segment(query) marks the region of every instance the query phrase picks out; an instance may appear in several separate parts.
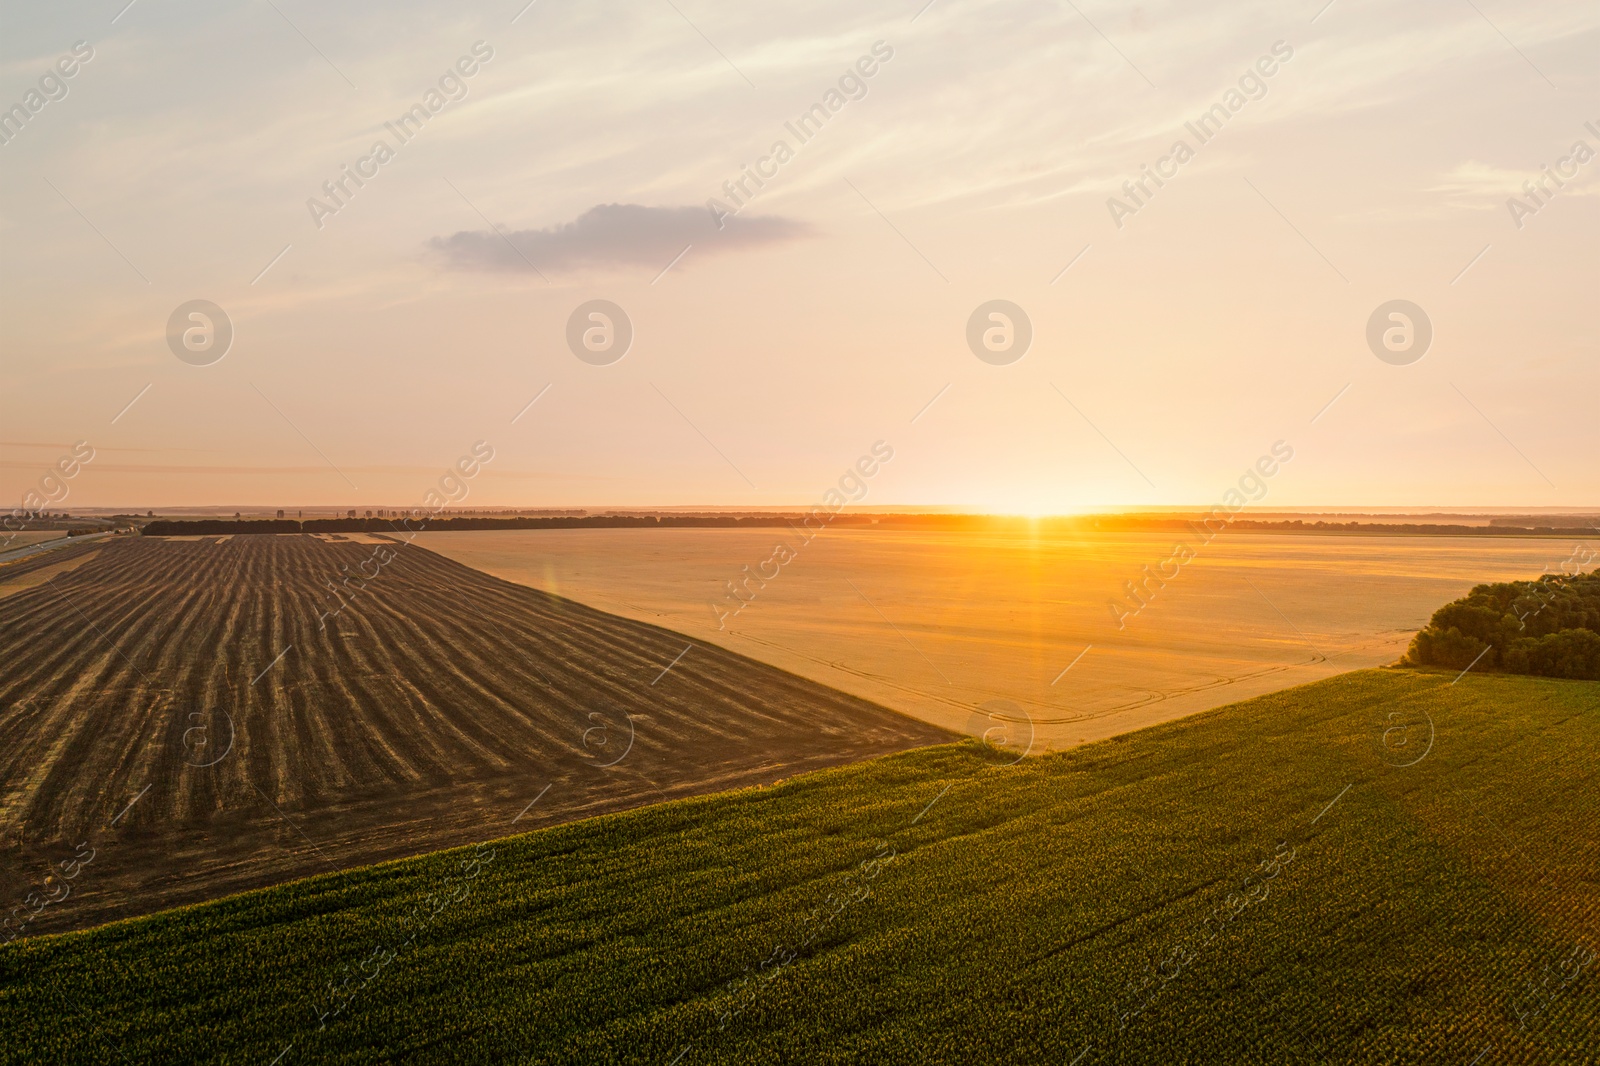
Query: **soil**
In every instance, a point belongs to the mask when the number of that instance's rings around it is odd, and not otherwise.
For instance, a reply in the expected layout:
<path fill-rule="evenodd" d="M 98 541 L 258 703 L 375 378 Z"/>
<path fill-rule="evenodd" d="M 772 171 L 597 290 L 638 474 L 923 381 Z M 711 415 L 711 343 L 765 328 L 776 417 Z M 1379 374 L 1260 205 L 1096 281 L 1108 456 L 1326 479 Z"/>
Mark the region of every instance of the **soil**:
<path fill-rule="evenodd" d="M 60 932 L 309 875 L 432 851 L 670 798 L 771 782 L 801 772 L 953 739 L 948 732 L 711 644 L 489 576 L 414 545 L 282 535 L 192 539 L 120 538 L 0 601 L 0 909 L 24 935 Z M 93 850 L 66 898 L 39 906 L 66 887 L 56 871 Z"/>

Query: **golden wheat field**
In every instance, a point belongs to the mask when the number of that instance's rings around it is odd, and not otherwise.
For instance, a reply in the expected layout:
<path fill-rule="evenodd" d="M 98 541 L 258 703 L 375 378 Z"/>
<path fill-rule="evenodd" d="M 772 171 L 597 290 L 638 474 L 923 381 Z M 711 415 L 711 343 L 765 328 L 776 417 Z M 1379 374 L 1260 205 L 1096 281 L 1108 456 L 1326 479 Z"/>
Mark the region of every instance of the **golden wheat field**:
<path fill-rule="evenodd" d="M 1118 627 L 1109 602 L 1131 609 L 1122 588 L 1171 556 L 1173 534 L 950 533 L 832 529 L 804 544 L 788 530 L 602 529 L 423 533 L 416 542 L 487 573 L 712 642 L 944 727 L 972 732 L 991 728 L 991 718 L 973 712 L 991 701 L 1009 701 L 1027 712 L 1034 753 L 1073 746 L 1339 673 L 1394 662 L 1434 609 L 1481 582 L 1531 577 L 1560 568 L 1574 544 L 1560 539 L 1222 533 Z M 750 602 L 722 619 L 712 605 L 734 611 L 725 583 L 776 570 L 775 578 L 740 589 Z M 787 564 L 768 564 L 778 542 L 794 549 Z M 1007 732 L 1022 744 L 1029 740 L 1027 724 Z"/>

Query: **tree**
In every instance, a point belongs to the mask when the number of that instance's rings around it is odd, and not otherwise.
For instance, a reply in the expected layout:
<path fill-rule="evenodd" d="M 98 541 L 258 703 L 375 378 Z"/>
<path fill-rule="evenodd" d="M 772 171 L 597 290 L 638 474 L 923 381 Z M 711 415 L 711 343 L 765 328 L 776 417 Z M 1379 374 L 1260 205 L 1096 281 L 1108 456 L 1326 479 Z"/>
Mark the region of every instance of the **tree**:
<path fill-rule="evenodd" d="M 1480 669 L 1502 669 L 1510 672 L 1567 678 L 1600 680 L 1600 569 L 1588 574 L 1544 574 L 1539 580 L 1478 585 L 1465 597 L 1437 609 L 1428 625 L 1416 635 L 1403 662 L 1410 665 L 1430 665 L 1462 670 L 1476 662 Z"/>

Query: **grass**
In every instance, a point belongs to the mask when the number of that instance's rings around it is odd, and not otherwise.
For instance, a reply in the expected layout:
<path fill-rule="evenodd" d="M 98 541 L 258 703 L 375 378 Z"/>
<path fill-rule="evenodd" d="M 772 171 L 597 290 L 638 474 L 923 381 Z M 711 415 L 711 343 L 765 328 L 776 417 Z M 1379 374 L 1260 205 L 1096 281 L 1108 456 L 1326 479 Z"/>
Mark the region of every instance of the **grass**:
<path fill-rule="evenodd" d="M 746 790 L 609 815 L 470 848 L 310 879 L 84 932 L 17 942 L 0 951 L 1 1061 L 745 1063 L 1458 1062 L 1594 1062 L 1600 1042 L 1600 936 L 1600 684 L 1535 678 L 1365 670 L 1021 764 L 972 743 L 924 749 Z"/>

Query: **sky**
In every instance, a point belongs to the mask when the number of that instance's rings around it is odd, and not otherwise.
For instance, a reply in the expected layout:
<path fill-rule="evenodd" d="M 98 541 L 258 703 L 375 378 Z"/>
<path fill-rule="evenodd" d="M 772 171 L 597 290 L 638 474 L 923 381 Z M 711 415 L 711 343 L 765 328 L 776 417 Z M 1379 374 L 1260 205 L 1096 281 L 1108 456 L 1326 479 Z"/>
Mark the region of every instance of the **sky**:
<path fill-rule="evenodd" d="M 1499 0 L 1111 3 L 1106 0 L 788 4 L 661 0 L 452 4 L 74 0 L 0 6 L 0 304 L 0 489 L 9 508 L 44 490 L 52 507 L 420 507 L 444 480 L 460 507 L 810 506 L 864 462 L 858 506 L 927 504 L 1020 513 L 1215 503 L 1262 457 L 1289 449 L 1256 502 L 1265 507 L 1600 505 L 1600 372 L 1593 313 L 1600 280 L 1600 7 L 1575 0 L 1528 5 Z"/>

